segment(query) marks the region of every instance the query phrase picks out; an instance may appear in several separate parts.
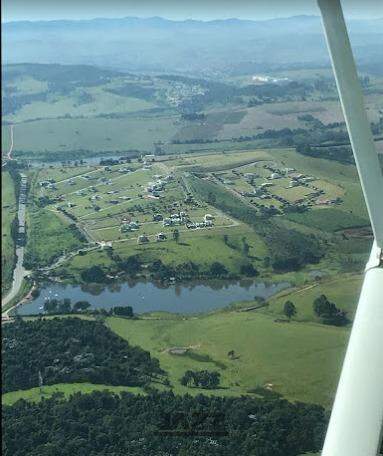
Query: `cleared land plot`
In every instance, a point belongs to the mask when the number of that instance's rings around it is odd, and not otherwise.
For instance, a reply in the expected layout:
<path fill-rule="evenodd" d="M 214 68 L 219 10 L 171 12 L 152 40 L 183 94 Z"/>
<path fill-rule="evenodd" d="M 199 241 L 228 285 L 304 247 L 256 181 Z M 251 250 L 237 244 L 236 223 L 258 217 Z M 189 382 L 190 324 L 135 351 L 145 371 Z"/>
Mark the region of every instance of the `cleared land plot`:
<path fill-rule="evenodd" d="M 260 149 L 258 150 L 239 152 L 223 153 L 218 156 L 214 154 L 206 155 L 204 156 L 192 157 L 186 156 L 183 163 L 180 158 L 176 163 L 182 170 L 189 171 L 217 171 L 234 168 L 258 161 L 270 160 L 269 151 Z"/>
<path fill-rule="evenodd" d="M 1 240 L 1 248 L 2 252 L 1 256 L 2 274 L 2 294 L 4 294 L 9 288 L 12 282 L 13 269 L 15 258 L 14 243 L 11 234 L 11 225 L 16 215 L 17 209 L 16 201 L 15 197 L 14 184 L 12 179 L 8 172 L 1 172 L 1 188 L 2 218 L 1 231 L 2 235 Z"/>
<path fill-rule="evenodd" d="M 256 134 L 265 130 L 272 129 L 276 130 L 286 128 L 294 129 L 299 128 L 307 128 L 307 124 L 298 118 L 304 114 L 309 114 L 318 119 L 325 124 L 344 121 L 343 115 L 338 100 L 330 101 L 290 101 L 267 104 L 255 107 L 247 108 L 245 116 L 238 123 L 225 123 L 218 133 L 218 139 L 224 139 L 233 137 L 248 136 Z M 367 110 L 370 121 L 377 122 L 379 119 L 379 109 L 381 109 L 381 103 L 376 102 L 376 96 L 372 95 L 367 95 L 366 100 Z"/>
<path fill-rule="evenodd" d="M 243 118 L 246 114 L 246 110 L 235 111 L 231 111 L 216 111 L 208 112 L 205 119 L 201 121 L 184 122 L 180 129 L 174 137 L 173 140 L 177 140 L 184 141 L 198 139 L 208 139 L 212 140 L 217 137 L 222 128 L 227 125 L 240 123 Z"/>
<path fill-rule="evenodd" d="M 66 251 L 70 251 L 79 248 L 83 245 L 83 241 L 79 237 L 77 232 L 69 229 L 69 224 L 64 218 L 45 208 L 35 208 L 27 212 L 27 217 L 28 233 L 25 257 L 29 264 L 33 264 L 39 266 L 44 266 L 48 265 L 56 259 Z"/>

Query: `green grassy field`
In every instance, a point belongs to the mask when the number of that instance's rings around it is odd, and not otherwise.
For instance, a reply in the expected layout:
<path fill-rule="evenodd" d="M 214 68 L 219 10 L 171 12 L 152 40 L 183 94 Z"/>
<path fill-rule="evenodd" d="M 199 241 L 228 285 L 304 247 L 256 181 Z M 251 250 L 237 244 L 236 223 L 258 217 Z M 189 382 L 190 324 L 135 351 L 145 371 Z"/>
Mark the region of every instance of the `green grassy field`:
<path fill-rule="evenodd" d="M 14 188 L 14 184 L 12 179 L 8 172 L 1 172 L 2 218 L 1 216 L 2 222 L 1 234 L 2 232 L 1 245 L 2 252 L 1 256 L 2 262 L 1 261 L 2 269 L 2 295 L 10 288 L 12 281 L 13 270 L 15 258 L 15 248 L 13 240 L 11 236 L 11 225 L 16 215 L 17 209 Z"/>
<path fill-rule="evenodd" d="M 73 232 L 68 229 L 69 223 L 60 216 L 45 208 L 34 208 L 28 212 L 27 221 L 28 233 L 25 257 L 27 262 L 35 264 L 39 266 L 47 266 L 66 251 L 74 250 L 82 246 L 83 242 L 76 237 Z"/>
<path fill-rule="evenodd" d="M 149 152 L 153 150 L 153 143 L 160 140 L 165 141 L 169 140 L 176 131 L 172 117 L 143 118 L 110 119 L 104 118 L 54 119 L 46 119 L 17 124 L 14 129 L 14 151 L 16 157 L 25 158 L 42 158 L 55 159 L 55 153 L 59 158 L 78 159 L 105 151 L 111 153 L 122 153 L 127 150 L 136 149 Z M 69 156 L 69 151 L 76 151 L 76 153 Z"/>
<path fill-rule="evenodd" d="M 331 405 L 348 337 L 348 330 L 307 323 L 275 323 L 272 317 L 252 312 L 222 312 L 206 316 L 181 320 L 159 319 L 134 321 L 117 318 L 108 318 L 107 325 L 119 335 L 149 351 L 160 360 L 161 365 L 167 372 L 176 392 L 196 394 L 203 391 L 196 389 L 191 389 L 181 386 L 178 380 L 187 369 L 206 369 L 220 371 L 222 378 L 222 388 L 213 394 L 237 395 L 246 393 L 252 389 L 269 383 L 273 383 L 273 389 L 289 399 L 317 403 L 327 407 Z M 167 350 L 176 347 L 189 347 L 187 355 L 172 355 Z M 237 358 L 233 360 L 226 355 L 230 350 L 234 350 Z"/>
<path fill-rule="evenodd" d="M 299 214 L 297 213 L 292 213 L 287 215 L 288 219 L 301 224 L 320 229 L 324 231 L 336 231 L 353 227 L 359 227 L 368 226 L 368 220 L 353 214 L 334 208 L 328 208 L 324 209 L 317 209 L 307 212 Z"/>
<path fill-rule="evenodd" d="M 251 394 L 252 389 L 270 382 L 274 390 L 290 400 L 318 403 L 327 407 L 331 406 L 350 329 L 318 324 L 312 310 L 312 301 L 322 293 L 352 317 L 358 297 L 362 279 L 360 275 L 346 274 L 337 278 L 324 279 L 317 283 L 283 291 L 269 299 L 269 306 L 257 311 L 242 311 L 244 303 L 234 307 L 205 315 L 188 317 L 158 312 L 144 316 L 138 320 L 110 317 L 106 319 L 107 326 L 132 344 L 140 346 L 159 359 L 162 368 L 167 371 L 175 393 L 231 395 Z M 183 387 L 178 380 L 187 369 L 196 370 L 206 369 L 219 371 L 222 377 L 221 388 L 213 391 Z M 128 389 L 123 387 L 109 387 L 102 385 L 75 384 L 44 386 L 43 397 L 48 397 L 55 392 L 62 392 L 67 396 L 76 391 L 88 392 L 97 389 L 108 389 L 117 392 Z M 3 403 L 11 404 L 21 397 L 31 400 L 39 400 L 41 396 L 37 387 L 30 390 L 10 393 L 3 396 Z M 298 311 L 296 317 L 289 323 L 279 323 L 273 320 L 281 315 L 283 303 L 287 300 L 293 301 Z M 169 349 L 176 347 L 188 348 L 184 355 L 169 354 Z M 232 349 L 236 353 L 233 359 L 227 355 Z M 140 388 L 128 390 L 138 393 Z M 256 303 L 246 302 L 246 307 Z M 80 314 L 79 318 L 90 318 Z"/>
<path fill-rule="evenodd" d="M 143 263 L 150 262 L 160 258 L 165 264 L 175 266 L 189 261 L 193 261 L 200 266 L 202 272 L 208 269 L 213 262 L 218 261 L 222 263 L 231 274 L 239 274 L 240 265 L 251 262 L 257 267 L 262 268 L 262 259 L 267 250 L 263 241 L 254 231 L 243 225 L 237 227 L 216 229 L 212 233 L 204 231 L 180 232 L 180 240 L 178 244 L 171 239 L 165 242 L 157 243 L 153 242 L 145 245 L 137 245 L 136 239 L 126 242 L 114 242 L 113 251 L 123 259 L 137 254 Z M 90 264 L 97 264 L 105 268 L 113 270 L 114 264 L 105 252 L 97 250 L 90 252 L 83 256 L 75 256 L 58 270 L 72 274 L 78 279 L 82 270 Z M 241 239 L 245 237 L 250 247 L 248 256 L 243 253 Z M 228 245 L 224 241 L 224 234 L 228 234 Z"/>
<path fill-rule="evenodd" d="M 15 114 L 7 116 L 7 120 L 18 123 L 32 120 L 38 118 L 54 118 L 65 115 L 90 117 L 102 114 L 123 114 L 152 109 L 158 106 L 154 103 L 133 97 L 124 97 L 105 91 L 100 87 L 88 88 L 86 93 L 93 99 L 87 103 L 79 103 L 78 100 L 81 91 L 74 92 L 72 96 L 64 96 L 50 95 L 46 101 L 36 101 L 30 104 L 25 105 Z"/>
<path fill-rule="evenodd" d="M 106 390 L 115 393 L 119 393 L 124 391 L 131 392 L 136 394 L 143 393 L 142 389 L 137 387 L 102 385 L 87 383 L 74 383 L 72 384 L 64 384 L 46 385 L 42 386 L 41 391 L 38 387 L 27 390 L 22 390 L 6 393 L 2 395 L 2 405 L 12 405 L 20 399 L 29 400 L 27 401 L 37 402 L 43 399 L 47 399 L 58 393 L 63 395 L 67 398 L 73 394 L 79 392 L 85 394 L 94 391 L 102 391 Z"/>
<path fill-rule="evenodd" d="M 254 388 L 262 387 L 267 383 L 272 385 L 273 390 L 290 400 L 321 404 L 326 407 L 331 407 L 349 334 L 348 330 L 311 323 L 276 323 L 271 316 L 254 312 L 240 312 L 226 311 L 199 317 L 180 318 L 169 315 L 157 314 L 138 320 L 108 317 L 106 321 L 107 326 L 132 344 L 140 346 L 159 359 L 161 367 L 168 372 L 171 387 L 176 394 L 210 394 L 222 396 L 236 396 L 251 393 Z M 44 397 L 49 397 L 56 392 L 62 392 L 66 397 L 77 391 L 86 392 L 108 389 L 115 392 L 126 391 L 137 393 L 143 392 L 140 388 L 118 387 L 86 384 L 64 384 L 44 386 L 42 396 L 37 388 L 4 394 L 2 398 L 3 404 L 11 404 L 21 398 L 36 401 Z M 189 370 L 215 370 L 221 374 L 221 385 L 219 389 L 211 390 L 184 387 L 179 383 L 184 371 Z M 187 348 L 186 354 L 181 355 L 170 354 L 169 349 L 177 347 Z M 234 358 L 230 358 L 227 353 L 233 349 L 235 353 Z M 152 384 L 153 387 L 163 389 L 162 385 Z"/>
<path fill-rule="evenodd" d="M 270 298 L 268 302 L 268 307 L 263 311 L 272 315 L 283 315 L 283 305 L 288 300 L 292 301 L 296 307 L 297 313 L 293 320 L 302 321 L 319 321 L 313 311 L 313 301 L 323 293 L 339 308 L 345 311 L 350 318 L 353 318 L 357 303 L 362 283 L 362 275 L 346 274 L 339 277 L 335 277 L 328 279 L 324 279 L 294 290 L 287 290 L 276 295 Z"/>

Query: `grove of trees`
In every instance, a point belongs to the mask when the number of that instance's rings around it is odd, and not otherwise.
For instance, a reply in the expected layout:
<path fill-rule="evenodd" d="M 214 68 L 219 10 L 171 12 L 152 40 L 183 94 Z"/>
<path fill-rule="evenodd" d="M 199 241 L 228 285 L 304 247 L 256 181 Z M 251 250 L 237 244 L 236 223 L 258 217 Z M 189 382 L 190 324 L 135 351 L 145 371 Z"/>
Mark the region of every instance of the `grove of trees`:
<path fill-rule="evenodd" d="M 226 456 L 239 455 L 274 456 L 295 456 L 308 452 L 318 452 L 321 448 L 327 421 L 326 413 L 321 406 L 290 402 L 279 399 L 261 399 L 249 397 L 220 397 L 199 395 L 194 397 L 189 395 L 177 396 L 170 392 L 154 392 L 146 396 L 123 393 L 119 396 L 106 391 L 87 394 L 76 393 L 68 401 L 56 396 L 36 403 L 20 400 L 12 406 L 3 406 L 3 456 L 127 456 L 156 456 L 163 455 L 186 456 Z"/>
<path fill-rule="evenodd" d="M 18 317 L 15 322 L 5 325 L 2 332 L 2 378 L 3 392 L 25 389 L 39 386 L 39 371 L 45 384 L 81 382 L 89 382 L 101 384 L 143 386 L 154 379 L 162 378 L 165 373 L 160 367 L 157 359 L 151 357 L 149 353 L 138 347 L 133 347 L 125 340 L 118 336 L 100 322 L 84 320 L 77 318 L 55 318 L 47 320 L 24 321 Z"/>

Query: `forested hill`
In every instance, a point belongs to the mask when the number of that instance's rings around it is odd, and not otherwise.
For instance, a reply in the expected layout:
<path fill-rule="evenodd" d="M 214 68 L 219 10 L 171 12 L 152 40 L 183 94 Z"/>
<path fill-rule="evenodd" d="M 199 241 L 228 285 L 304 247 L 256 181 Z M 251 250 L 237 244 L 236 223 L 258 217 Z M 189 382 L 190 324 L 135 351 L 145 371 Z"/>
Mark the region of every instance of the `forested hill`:
<path fill-rule="evenodd" d="M 158 360 L 151 357 L 149 353 L 138 347 L 133 347 L 126 341 L 115 334 L 100 322 L 83 320 L 78 318 L 68 318 L 62 319 L 56 318 L 51 320 L 19 321 L 5 325 L 2 331 L 2 380 L 3 392 L 26 389 L 38 386 L 40 377 L 45 385 L 58 383 L 89 382 L 99 384 L 137 386 L 142 386 L 165 373 L 160 369 Z"/>
<path fill-rule="evenodd" d="M 230 398 L 199 396 L 176 396 L 171 393 L 156 393 L 145 396 L 134 396 L 125 392 L 120 397 L 107 392 L 94 392 L 87 395 L 76 394 L 67 401 L 54 398 L 36 403 L 19 401 L 13 407 L 3 407 L 3 423 L 4 429 L 3 456 L 74 456 L 81 455 L 104 456 L 157 456 L 161 455 L 188 456 L 250 456 L 295 456 L 312 451 L 316 452 L 321 448 L 327 420 L 323 409 L 317 405 L 293 404 L 284 400 L 268 401 L 246 397 Z"/>
<path fill-rule="evenodd" d="M 161 18 L 141 18 L 129 17 L 118 19 L 101 19 L 69 21 L 12 22 L 3 24 L 2 33 L 4 48 L 5 63 L 58 63 L 73 64 L 86 63 L 127 70 L 142 71 L 183 72 L 199 74 L 246 74 L 257 71 L 266 71 L 286 64 L 290 66 L 329 65 L 329 61 L 319 16 L 298 16 L 290 18 L 256 21 L 234 19 L 210 21 L 173 21 Z M 359 65 L 381 65 L 381 49 L 383 45 L 383 19 L 370 20 L 354 20 L 349 22 L 351 40 Z"/>

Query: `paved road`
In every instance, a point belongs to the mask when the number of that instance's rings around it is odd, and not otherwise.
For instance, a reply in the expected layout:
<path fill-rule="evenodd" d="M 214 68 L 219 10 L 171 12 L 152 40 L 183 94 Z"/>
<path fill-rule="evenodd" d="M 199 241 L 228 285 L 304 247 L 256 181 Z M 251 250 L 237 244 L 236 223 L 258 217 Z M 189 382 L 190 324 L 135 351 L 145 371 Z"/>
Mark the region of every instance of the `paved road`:
<path fill-rule="evenodd" d="M 19 292 L 21 288 L 22 282 L 24 278 L 29 273 L 23 268 L 24 252 L 24 246 L 17 246 L 16 251 L 16 259 L 17 257 L 16 265 L 13 272 L 13 278 L 12 287 L 8 294 L 2 299 L 2 308 L 8 304 Z M 19 199 L 18 210 L 19 232 L 20 234 L 20 228 L 25 229 L 26 191 L 26 175 L 20 174 L 22 179 L 21 183 Z"/>

